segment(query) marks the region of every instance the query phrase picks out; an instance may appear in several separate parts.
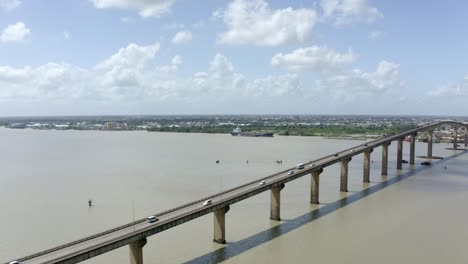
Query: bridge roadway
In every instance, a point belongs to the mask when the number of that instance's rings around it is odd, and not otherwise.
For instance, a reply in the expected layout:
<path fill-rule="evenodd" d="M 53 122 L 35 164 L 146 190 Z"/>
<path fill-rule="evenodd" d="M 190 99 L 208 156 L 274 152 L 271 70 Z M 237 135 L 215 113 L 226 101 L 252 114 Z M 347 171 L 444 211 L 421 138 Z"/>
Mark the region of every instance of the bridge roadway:
<path fill-rule="evenodd" d="M 231 189 L 187 204 L 155 215 L 159 217 L 159 221 L 152 223 L 147 223 L 144 219 L 97 234 L 89 237 L 18 259 L 22 263 L 28 264 L 45 263 L 76 263 L 129 244 L 136 241 L 146 241 L 146 237 L 150 236 L 183 223 L 223 208 L 252 196 L 282 185 L 288 182 L 341 161 L 383 145 L 421 131 L 433 129 L 442 124 L 446 124 L 466 127 L 467 124 L 452 122 L 440 122 L 412 129 L 396 134 L 383 137 L 333 154 L 322 158 L 305 163 L 305 168 L 301 170 L 295 168 L 291 168 L 280 172 Z M 203 202 L 208 199 L 212 199 L 212 205 L 203 206 Z M 294 170 L 294 174 L 288 174 L 288 170 Z M 264 180 L 266 184 L 260 185 L 259 183 Z"/>

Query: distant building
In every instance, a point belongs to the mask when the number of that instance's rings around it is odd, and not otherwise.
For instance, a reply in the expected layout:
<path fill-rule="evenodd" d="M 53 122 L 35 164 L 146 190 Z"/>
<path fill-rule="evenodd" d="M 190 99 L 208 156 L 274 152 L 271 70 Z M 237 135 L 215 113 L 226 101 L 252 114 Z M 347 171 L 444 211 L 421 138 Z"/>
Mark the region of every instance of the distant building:
<path fill-rule="evenodd" d="M 116 126 L 116 122 L 107 122 L 104 124 L 106 129 L 109 130 L 114 130 Z"/>
<path fill-rule="evenodd" d="M 108 130 L 126 130 L 128 129 L 128 125 L 125 123 L 110 122 L 106 122 L 104 125 L 105 129 Z"/>

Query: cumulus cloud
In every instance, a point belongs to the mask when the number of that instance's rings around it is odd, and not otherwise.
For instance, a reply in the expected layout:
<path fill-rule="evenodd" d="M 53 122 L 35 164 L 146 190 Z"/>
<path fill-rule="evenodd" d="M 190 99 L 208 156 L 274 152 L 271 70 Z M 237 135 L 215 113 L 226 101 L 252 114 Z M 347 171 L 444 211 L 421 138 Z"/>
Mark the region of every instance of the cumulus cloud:
<path fill-rule="evenodd" d="M 10 11 L 16 8 L 21 5 L 22 2 L 19 0 L 0 0 L 0 9 L 4 9 L 5 10 Z"/>
<path fill-rule="evenodd" d="M 321 0 L 320 5 L 323 10 L 323 15 L 325 19 L 333 19 L 335 26 L 342 26 L 358 22 L 363 22 L 368 23 L 373 22 L 383 17 L 383 15 L 377 8 L 369 6 L 366 2 L 366 0 Z"/>
<path fill-rule="evenodd" d="M 255 96 L 281 96 L 302 94 L 303 92 L 300 88 L 299 78 L 297 74 L 286 74 L 278 76 L 268 76 L 264 78 L 257 79 L 247 84 L 246 90 L 247 94 Z"/>
<path fill-rule="evenodd" d="M 0 36 L 0 42 L 5 42 L 3 43 L 10 42 L 16 42 L 16 43 L 20 42 L 24 42 L 31 33 L 30 29 L 28 29 L 24 23 L 20 21 L 15 24 L 9 25 L 3 30 Z"/>
<path fill-rule="evenodd" d="M 208 69 L 186 77 L 179 76 L 178 71 L 183 62 L 179 55 L 174 56 L 169 65 L 157 67 L 151 66 L 159 49 L 159 43 L 148 45 L 138 45 L 132 43 L 90 68 L 83 68 L 64 63 L 49 63 L 36 67 L 27 66 L 20 68 L 8 66 L 0 66 L 0 101 L 12 101 L 16 103 L 28 101 L 62 102 L 151 102 L 163 100 L 168 97 L 182 99 L 233 97 L 278 96 L 293 94 L 299 92 L 299 81 L 296 74 L 287 74 L 279 76 L 270 76 L 258 79 L 250 80 L 240 73 L 236 71 L 231 61 L 221 54 L 216 54 L 209 64 Z"/>
<path fill-rule="evenodd" d="M 288 70 L 295 71 L 309 70 L 319 72 L 331 70 L 339 68 L 347 64 L 351 64 L 356 60 L 357 56 L 350 48 L 347 53 L 340 53 L 332 49 L 325 46 L 319 46 L 315 45 L 309 47 L 297 49 L 290 53 L 285 54 L 281 53 L 277 53 L 271 60 L 271 64 Z"/>
<path fill-rule="evenodd" d="M 183 62 L 181 56 L 177 55 L 172 58 L 171 63 L 170 65 L 166 65 L 159 68 L 158 70 L 162 73 L 166 75 L 168 75 L 176 73 L 179 69 Z"/>
<path fill-rule="evenodd" d="M 174 36 L 172 40 L 172 43 L 177 44 L 177 45 L 187 43 L 191 41 L 192 39 L 192 35 L 191 31 L 178 31 Z"/>
<path fill-rule="evenodd" d="M 170 7 L 176 0 L 88 0 L 97 8 L 115 8 L 129 10 L 137 10 L 140 16 L 145 18 L 150 17 L 159 17 L 164 14 L 170 12 Z"/>
<path fill-rule="evenodd" d="M 219 35 L 217 41 L 220 43 L 233 45 L 246 44 L 251 44 L 259 46 L 275 46 L 292 42 L 302 42 L 306 40 L 317 21 L 317 15 L 315 10 L 302 8 L 300 9 L 294 9 L 290 7 L 282 9 L 272 10 L 266 1 L 262 0 L 233 0 L 225 10 L 218 10 L 212 15 L 222 19 L 228 28 L 227 31 Z"/>
<path fill-rule="evenodd" d="M 404 84 L 400 77 L 399 69 L 399 65 L 395 63 L 382 60 L 384 61 L 379 62 L 375 71 L 373 72 L 367 72 L 357 69 L 351 71 L 326 75 L 320 80 L 317 83 L 320 89 L 327 89 L 333 96 L 348 100 L 353 100 L 358 96 L 383 94 L 400 89 Z"/>
<path fill-rule="evenodd" d="M 455 84 L 443 86 L 433 90 L 429 91 L 428 95 L 432 97 L 451 97 L 468 96 L 468 74 L 467 74 L 462 82 L 458 84 Z"/>

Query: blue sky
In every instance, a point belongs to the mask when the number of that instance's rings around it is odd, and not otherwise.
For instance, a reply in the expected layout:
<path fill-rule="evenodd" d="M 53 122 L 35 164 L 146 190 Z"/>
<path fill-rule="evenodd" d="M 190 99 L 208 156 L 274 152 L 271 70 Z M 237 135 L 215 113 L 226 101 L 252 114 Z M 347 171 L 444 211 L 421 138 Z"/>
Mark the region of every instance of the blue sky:
<path fill-rule="evenodd" d="M 159 114 L 346 114 L 467 115 L 468 89 L 468 35 L 466 30 L 468 2 L 460 0 L 432 1 L 318 0 L 314 1 L 244 0 L 222 1 L 148 0 L 74 0 L 64 1 L 0 0 L 0 116 L 30 115 Z"/>

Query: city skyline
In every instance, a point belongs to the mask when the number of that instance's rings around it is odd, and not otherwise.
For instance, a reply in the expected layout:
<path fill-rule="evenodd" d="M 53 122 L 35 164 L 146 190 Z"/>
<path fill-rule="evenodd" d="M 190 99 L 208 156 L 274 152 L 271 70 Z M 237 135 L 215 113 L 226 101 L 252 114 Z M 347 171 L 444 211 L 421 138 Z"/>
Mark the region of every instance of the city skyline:
<path fill-rule="evenodd" d="M 0 0 L 0 116 L 62 115 L 169 114 L 367 114 L 390 115 L 465 115 L 468 90 L 468 69 L 464 49 L 468 41 L 463 26 L 468 22 L 462 13 L 468 6 L 464 1 L 449 1 L 443 4 L 414 1 L 410 3 L 385 3 L 381 1 L 347 0 L 295 1 L 207 1 L 200 5 L 189 1 L 171 0 L 139 1 L 121 0 L 102 0 L 50 1 L 46 4 L 22 0 Z"/>

